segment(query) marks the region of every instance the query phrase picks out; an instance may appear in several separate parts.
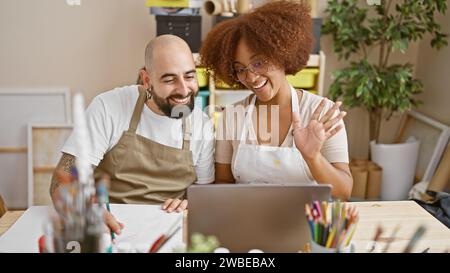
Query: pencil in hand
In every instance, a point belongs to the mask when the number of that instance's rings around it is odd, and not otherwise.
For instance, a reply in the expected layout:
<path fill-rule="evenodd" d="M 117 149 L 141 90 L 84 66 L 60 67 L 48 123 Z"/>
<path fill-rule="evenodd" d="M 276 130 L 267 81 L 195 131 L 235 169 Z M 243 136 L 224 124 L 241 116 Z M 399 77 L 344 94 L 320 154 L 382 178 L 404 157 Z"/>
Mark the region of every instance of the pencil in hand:
<path fill-rule="evenodd" d="M 97 184 L 97 191 L 96 193 L 99 205 L 100 204 L 105 204 L 107 210 L 111 215 L 111 211 L 109 201 L 109 196 L 107 188 L 107 185 L 109 181 L 109 177 L 105 174 L 102 179 Z M 111 229 L 111 238 L 113 242 L 115 239 L 115 234 Z"/>

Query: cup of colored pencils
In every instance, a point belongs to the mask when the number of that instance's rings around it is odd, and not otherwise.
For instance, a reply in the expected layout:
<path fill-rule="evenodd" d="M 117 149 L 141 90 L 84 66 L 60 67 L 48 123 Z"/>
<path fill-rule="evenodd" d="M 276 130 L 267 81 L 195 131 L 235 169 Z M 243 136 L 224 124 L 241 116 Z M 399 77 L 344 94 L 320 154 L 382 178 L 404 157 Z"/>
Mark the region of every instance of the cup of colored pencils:
<path fill-rule="evenodd" d="M 353 252 L 351 244 L 351 239 L 355 232 L 359 217 L 356 208 L 346 203 L 338 201 L 331 203 L 324 201 L 313 201 L 313 202 L 305 205 L 305 214 L 310 228 L 311 236 L 311 252 L 316 253 L 329 253 L 340 252 L 344 253 Z"/>

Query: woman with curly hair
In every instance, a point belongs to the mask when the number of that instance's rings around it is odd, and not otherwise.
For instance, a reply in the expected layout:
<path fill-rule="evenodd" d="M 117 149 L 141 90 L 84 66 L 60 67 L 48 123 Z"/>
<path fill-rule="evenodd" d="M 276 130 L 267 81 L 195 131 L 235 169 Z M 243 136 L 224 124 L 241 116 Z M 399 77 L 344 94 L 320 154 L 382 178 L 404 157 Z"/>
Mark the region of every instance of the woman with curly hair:
<path fill-rule="evenodd" d="M 219 121 L 216 137 L 216 183 L 325 184 L 332 184 L 332 197 L 346 199 L 350 197 L 353 181 L 348 165 L 347 139 L 343 119 L 346 113 L 339 110 L 340 102 L 334 103 L 327 99 L 302 90 L 295 90 L 286 79 L 286 74 L 294 74 L 306 66 L 312 46 L 312 24 L 308 6 L 297 2 L 278 1 L 266 4 L 247 14 L 222 22 L 213 28 L 203 43 L 200 53 L 201 63 L 214 73 L 215 78 L 231 86 L 249 89 L 254 93 L 231 107 L 226 107 Z"/>

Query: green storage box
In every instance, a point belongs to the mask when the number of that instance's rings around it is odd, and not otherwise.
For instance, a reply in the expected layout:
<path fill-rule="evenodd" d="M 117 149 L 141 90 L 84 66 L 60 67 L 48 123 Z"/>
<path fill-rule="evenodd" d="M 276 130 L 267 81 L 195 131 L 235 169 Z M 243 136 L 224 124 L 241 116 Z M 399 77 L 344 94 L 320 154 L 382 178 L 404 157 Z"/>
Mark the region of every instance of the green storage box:
<path fill-rule="evenodd" d="M 201 108 L 201 110 L 204 110 L 207 105 L 208 105 L 208 101 L 210 93 L 209 91 L 199 91 L 196 97 L 195 98 L 195 106 Z"/>
<path fill-rule="evenodd" d="M 197 79 L 198 81 L 198 85 L 200 88 L 208 86 L 208 74 L 206 68 L 204 68 L 198 67 L 200 68 L 196 68 Z"/>
<path fill-rule="evenodd" d="M 231 87 L 227 84 L 222 81 L 218 80 L 216 80 L 215 85 L 216 88 L 219 89 L 231 89 Z"/>
<path fill-rule="evenodd" d="M 315 68 L 307 68 L 302 70 L 294 75 L 287 75 L 286 77 L 289 83 L 295 88 L 311 88 L 315 86 L 316 79 L 319 72 L 319 69 Z"/>

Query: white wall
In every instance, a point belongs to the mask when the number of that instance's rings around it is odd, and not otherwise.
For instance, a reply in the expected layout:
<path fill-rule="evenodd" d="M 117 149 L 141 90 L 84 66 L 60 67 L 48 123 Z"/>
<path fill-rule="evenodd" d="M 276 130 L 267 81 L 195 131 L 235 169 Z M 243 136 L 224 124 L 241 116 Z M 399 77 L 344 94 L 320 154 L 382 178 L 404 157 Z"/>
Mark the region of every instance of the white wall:
<path fill-rule="evenodd" d="M 418 96 L 424 103 L 419 109 L 419 111 L 437 120 L 450 126 L 450 45 L 438 51 L 430 47 L 430 37 L 426 37 L 420 44 L 418 55 L 417 73 L 417 77 L 421 80 L 424 85 L 425 92 L 424 92 Z M 440 24 L 444 33 L 450 33 L 450 11 L 447 11 L 447 15 L 438 17 L 438 24 Z"/>
<path fill-rule="evenodd" d="M 73 92 L 82 92 L 89 102 L 99 92 L 108 90 L 117 86 L 125 85 L 135 81 L 138 69 L 143 63 L 145 45 L 155 34 L 154 16 L 148 15 L 148 10 L 144 5 L 146 0 L 81 0 L 82 6 L 68 6 L 65 0 L 1 0 L 0 5 L 0 61 L 0 86 L 69 86 Z"/>

